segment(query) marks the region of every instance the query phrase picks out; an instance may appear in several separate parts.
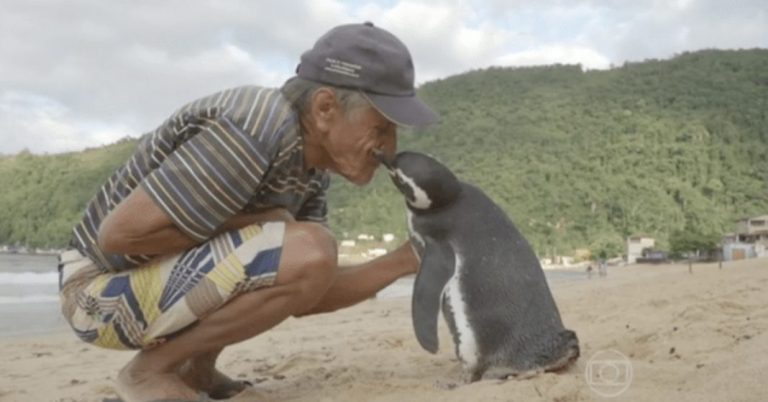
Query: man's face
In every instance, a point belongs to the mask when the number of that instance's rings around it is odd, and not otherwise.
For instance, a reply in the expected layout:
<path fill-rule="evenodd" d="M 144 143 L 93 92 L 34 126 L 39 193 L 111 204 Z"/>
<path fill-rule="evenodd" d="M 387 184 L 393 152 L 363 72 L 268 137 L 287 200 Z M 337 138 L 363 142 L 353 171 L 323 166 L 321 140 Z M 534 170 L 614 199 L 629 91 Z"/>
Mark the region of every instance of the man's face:
<path fill-rule="evenodd" d="M 330 124 L 325 148 L 333 163 L 332 170 L 356 185 L 364 185 L 371 181 L 379 162 L 372 152 L 378 148 L 391 157 L 396 153 L 396 142 L 397 126 L 382 115 L 373 107 L 367 106 L 354 110 L 348 111 L 345 115 L 341 115 Z"/>

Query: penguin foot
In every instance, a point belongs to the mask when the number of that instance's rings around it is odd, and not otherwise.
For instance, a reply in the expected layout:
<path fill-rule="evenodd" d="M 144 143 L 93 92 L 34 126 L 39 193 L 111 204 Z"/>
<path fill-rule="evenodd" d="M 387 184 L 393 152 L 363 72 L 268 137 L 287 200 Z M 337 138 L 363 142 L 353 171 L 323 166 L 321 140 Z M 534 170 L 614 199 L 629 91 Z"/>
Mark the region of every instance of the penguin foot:
<path fill-rule="evenodd" d="M 526 380 L 538 376 L 546 371 L 542 368 L 538 368 L 527 370 L 519 370 L 507 367 L 493 367 L 486 372 L 483 376 L 484 379 L 490 379 L 501 380 L 498 382 L 503 382 L 511 379 L 520 380 Z"/>
<path fill-rule="evenodd" d="M 451 381 L 440 380 L 436 380 L 434 384 L 435 387 L 442 390 L 452 390 L 458 387 L 459 385 L 458 383 Z"/>
<path fill-rule="evenodd" d="M 468 369 L 466 368 L 461 371 L 460 377 L 460 383 L 467 384 L 478 381 L 478 380 L 482 379 L 484 370 L 472 369 Z"/>
<path fill-rule="evenodd" d="M 524 380 L 532 378 L 544 373 L 545 369 L 532 369 L 534 370 L 530 370 L 521 372 L 513 373 L 512 375 L 507 377 L 508 380 L 511 377 L 518 380 Z"/>

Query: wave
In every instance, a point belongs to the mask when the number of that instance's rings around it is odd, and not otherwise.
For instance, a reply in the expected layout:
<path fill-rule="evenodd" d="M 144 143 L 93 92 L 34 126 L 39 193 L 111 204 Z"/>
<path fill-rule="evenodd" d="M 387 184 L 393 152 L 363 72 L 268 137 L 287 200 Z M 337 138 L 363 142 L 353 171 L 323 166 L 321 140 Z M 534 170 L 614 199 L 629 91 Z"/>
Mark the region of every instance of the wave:
<path fill-rule="evenodd" d="M 0 305 L 7 304 L 23 304 L 46 303 L 59 302 L 59 297 L 55 295 L 37 294 L 33 294 L 35 295 L 30 295 L 18 297 L 0 296 Z"/>
<path fill-rule="evenodd" d="M 56 284 L 58 283 L 58 272 L 45 272 L 41 273 L 37 272 L 20 272 L 16 273 L 0 272 L 0 284 L 47 284 L 51 283 Z"/>

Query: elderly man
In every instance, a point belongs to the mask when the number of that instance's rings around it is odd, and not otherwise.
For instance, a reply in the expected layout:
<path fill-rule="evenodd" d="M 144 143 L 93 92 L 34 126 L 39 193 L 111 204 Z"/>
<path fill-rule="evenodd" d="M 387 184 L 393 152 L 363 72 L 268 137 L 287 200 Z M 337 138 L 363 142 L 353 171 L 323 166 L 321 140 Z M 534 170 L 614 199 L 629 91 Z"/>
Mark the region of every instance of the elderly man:
<path fill-rule="evenodd" d="M 254 87 L 233 88 L 195 101 L 181 108 L 154 131 L 143 137 L 134 155 L 101 187 L 73 232 L 72 249 L 60 255 L 60 291 L 63 313 L 80 339 L 105 348 L 141 350 L 118 374 L 115 388 L 125 401 L 200 400 L 229 397 L 245 387 L 216 370 L 215 360 L 224 347 L 254 337 L 290 317 L 331 311 L 363 301 L 399 277 L 416 272 L 418 262 L 408 243 L 387 255 L 359 266 L 337 267 L 336 241 L 326 227 L 325 193 L 331 171 L 360 186 L 370 181 L 378 164 L 373 151 L 396 152 L 396 126 L 423 126 L 433 122 L 437 116 L 415 96 L 413 63 L 406 47 L 395 36 L 369 23 L 338 26 L 323 36 L 302 57 L 296 75 L 279 90 Z"/>

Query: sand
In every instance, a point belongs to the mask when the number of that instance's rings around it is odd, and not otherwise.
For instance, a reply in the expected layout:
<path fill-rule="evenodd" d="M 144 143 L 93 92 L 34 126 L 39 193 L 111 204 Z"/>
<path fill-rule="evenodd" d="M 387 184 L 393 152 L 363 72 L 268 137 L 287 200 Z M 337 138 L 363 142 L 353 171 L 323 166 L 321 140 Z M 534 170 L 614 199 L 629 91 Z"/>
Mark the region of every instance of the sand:
<path fill-rule="evenodd" d="M 233 400 L 308 401 L 569 401 L 609 400 L 602 395 L 616 395 L 612 400 L 653 401 L 768 401 L 768 258 L 727 263 L 719 270 L 717 264 L 696 264 L 691 275 L 685 265 L 611 267 L 608 277 L 552 284 L 552 289 L 566 326 L 576 331 L 581 339 L 582 357 L 569 370 L 558 374 L 544 374 L 528 380 L 483 381 L 467 385 L 456 384 L 460 371 L 446 327 L 441 328 L 441 351 L 434 356 L 419 348 L 411 329 L 409 297 L 368 301 L 341 312 L 287 321 L 259 337 L 228 348 L 221 357 L 221 369 L 232 376 L 256 382 L 256 389 Z M 67 333 L 30 338 L 0 340 L 0 401 L 97 401 L 114 396 L 111 381 L 118 369 L 129 359 L 132 353 L 107 351 L 86 345 Z"/>

